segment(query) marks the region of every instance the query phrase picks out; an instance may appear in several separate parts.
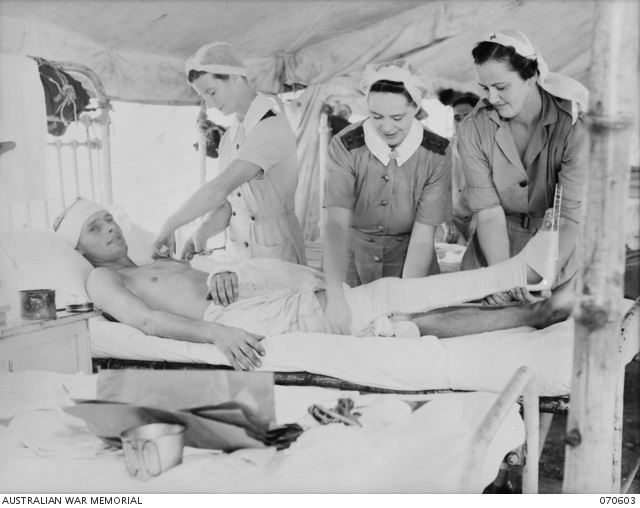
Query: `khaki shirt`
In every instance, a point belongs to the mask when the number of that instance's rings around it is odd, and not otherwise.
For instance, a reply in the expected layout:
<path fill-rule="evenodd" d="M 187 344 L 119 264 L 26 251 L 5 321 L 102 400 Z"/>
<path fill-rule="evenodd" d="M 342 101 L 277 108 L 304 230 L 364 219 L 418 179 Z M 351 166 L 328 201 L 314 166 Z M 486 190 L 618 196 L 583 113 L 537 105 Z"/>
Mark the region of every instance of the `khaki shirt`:
<path fill-rule="evenodd" d="M 475 211 L 502 206 L 507 218 L 507 230 L 510 246 L 510 258 L 521 251 L 537 230 L 546 209 L 552 207 L 557 182 L 563 186 L 561 216 L 579 224 L 581 216 L 582 184 L 586 177 L 587 151 L 587 132 L 582 118 L 578 118 L 576 125 L 572 123 L 570 101 L 559 99 L 540 89 L 542 100 L 541 118 L 533 133 L 521 161 L 507 122 L 492 107 L 481 101 L 459 127 L 458 147 L 467 184 L 467 194 L 470 207 Z M 487 266 L 476 232 L 469 243 L 462 262 L 462 270 Z M 555 287 L 569 279 L 579 268 L 575 246 L 564 266 L 559 267 Z M 523 223 L 522 217 L 533 218 Z"/>
<path fill-rule="evenodd" d="M 451 151 L 446 142 L 441 154 L 428 149 L 420 143 L 412 154 L 399 160 L 397 167 L 390 166 L 389 159 L 384 162 L 375 156 L 364 141 L 348 149 L 342 140 L 355 130 L 362 128 L 364 121 L 352 125 L 335 136 L 330 143 L 325 190 L 324 206 L 345 208 L 353 211 L 353 227 L 364 233 L 375 235 L 399 235 L 410 234 L 415 221 L 425 225 L 436 226 L 452 218 L 451 183 Z M 440 137 L 425 129 L 431 136 Z M 424 134 L 420 130 L 420 140 Z"/>
<path fill-rule="evenodd" d="M 552 207 L 556 183 L 562 184 L 563 188 L 561 216 L 579 223 L 581 215 L 582 185 L 586 175 L 587 153 L 587 131 L 582 117 L 572 126 L 570 101 L 555 98 L 540 88 L 542 100 L 541 118 L 524 153 L 523 161 L 519 156 L 506 119 L 501 118 L 497 111 L 482 100 L 460 125 L 458 144 L 462 164 L 467 183 L 467 194 L 470 207 L 475 211 L 501 206 L 507 215 L 523 215 L 536 218 L 543 217 L 545 210 Z"/>

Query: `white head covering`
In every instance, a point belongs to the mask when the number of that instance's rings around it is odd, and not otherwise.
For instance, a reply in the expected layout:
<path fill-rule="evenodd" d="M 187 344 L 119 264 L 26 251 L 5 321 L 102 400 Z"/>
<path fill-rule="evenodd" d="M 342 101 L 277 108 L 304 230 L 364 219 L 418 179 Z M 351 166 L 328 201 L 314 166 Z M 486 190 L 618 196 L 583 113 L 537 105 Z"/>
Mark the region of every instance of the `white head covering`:
<path fill-rule="evenodd" d="M 72 248 L 76 249 L 85 222 L 93 215 L 97 212 L 102 211 L 108 211 L 104 207 L 92 201 L 82 198 L 74 202 L 71 206 L 59 224 L 56 231 Z"/>
<path fill-rule="evenodd" d="M 589 90 L 583 85 L 574 79 L 555 73 L 550 72 L 546 63 L 539 51 L 528 37 L 520 31 L 515 29 L 505 29 L 500 31 L 487 34 L 481 42 L 492 42 L 504 46 L 512 46 L 518 54 L 528 59 L 537 60 L 539 73 L 537 81 L 538 85 L 552 95 L 572 102 L 572 120 L 575 125 L 579 112 L 588 110 Z"/>
<path fill-rule="evenodd" d="M 236 50 L 230 44 L 223 42 L 215 42 L 204 46 L 197 50 L 195 54 L 186 60 L 185 67 L 187 76 L 191 70 L 202 71 L 217 74 L 222 74 L 246 76 L 247 72 L 244 62 Z"/>
<path fill-rule="evenodd" d="M 428 89 L 422 78 L 419 74 L 406 60 L 401 59 L 390 62 L 367 65 L 362 77 L 360 86 L 363 93 L 368 96 L 371 87 L 376 81 L 387 80 L 402 83 L 415 103 L 420 106 L 424 97 L 426 96 Z"/>

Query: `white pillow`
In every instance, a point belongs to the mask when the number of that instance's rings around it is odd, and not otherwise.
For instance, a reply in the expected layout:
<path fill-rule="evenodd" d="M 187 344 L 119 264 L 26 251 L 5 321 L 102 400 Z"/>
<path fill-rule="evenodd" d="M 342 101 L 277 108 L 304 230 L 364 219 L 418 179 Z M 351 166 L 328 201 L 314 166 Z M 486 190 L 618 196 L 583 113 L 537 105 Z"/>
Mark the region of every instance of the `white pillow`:
<path fill-rule="evenodd" d="M 88 298 L 85 287 L 86 280 L 93 267 L 87 260 L 71 247 L 56 233 L 50 230 L 35 230 L 20 229 L 0 232 L 0 306 L 10 304 L 12 316 L 19 317 L 20 299 L 18 291 L 26 289 L 56 289 L 56 308 L 62 308 L 68 303 L 75 302 L 74 296 Z M 116 221 L 121 227 L 129 248 L 129 257 L 137 264 L 146 264 L 151 262 L 151 245 L 154 237 L 153 233 L 130 221 L 129 217 L 118 207 L 109 207 Z"/>
<path fill-rule="evenodd" d="M 73 296 L 86 297 L 85 282 L 93 268 L 91 264 L 67 244 L 54 231 L 40 230 L 15 230 L 0 233 L 0 303 L 11 305 L 13 316 L 19 316 L 19 290 L 30 289 L 56 289 L 56 307 L 60 308 L 73 300 Z"/>

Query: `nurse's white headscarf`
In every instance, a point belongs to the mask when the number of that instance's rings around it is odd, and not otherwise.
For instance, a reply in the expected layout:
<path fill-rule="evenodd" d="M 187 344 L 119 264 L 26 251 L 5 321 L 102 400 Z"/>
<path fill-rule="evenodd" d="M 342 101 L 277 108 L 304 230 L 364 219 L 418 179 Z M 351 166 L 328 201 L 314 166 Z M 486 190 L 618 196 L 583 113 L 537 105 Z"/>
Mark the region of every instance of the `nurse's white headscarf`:
<path fill-rule="evenodd" d="M 552 95 L 572 102 L 572 118 L 574 125 L 577 120 L 579 112 L 588 110 L 589 90 L 583 85 L 574 79 L 555 73 L 550 72 L 548 66 L 537 48 L 525 34 L 515 29 L 505 29 L 500 31 L 487 34 L 481 42 L 490 42 L 505 46 L 512 46 L 518 54 L 528 59 L 537 61 L 539 74 L 537 80 L 538 85 Z"/>
<path fill-rule="evenodd" d="M 416 70 L 405 60 L 400 59 L 390 62 L 367 65 L 363 74 L 360 85 L 362 92 L 368 96 L 371 86 L 378 81 L 385 80 L 402 83 L 416 105 L 420 106 L 424 97 L 426 96 L 428 89 L 422 78 Z"/>
<path fill-rule="evenodd" d="M 56 231 L 72 248 L 76 249 L 85 222 L 93 215 L 97 212 L 103 211 L 107 211 L 104 207 L 92 201 L 82 198 L 78 198 L 67 210 L 64 216 L 57 225 Z"/>
<path fill-rule="evenodd" d="M 187 76 L 191 70 L 202 71 L 217 74 L 221 74 L 247 76 L 247 71 L 244 62 L 236 50 L 230 44 L 223 42 L 215 42 L 201 47 L 195 54 L 186 60 L 185 67 Z"/>

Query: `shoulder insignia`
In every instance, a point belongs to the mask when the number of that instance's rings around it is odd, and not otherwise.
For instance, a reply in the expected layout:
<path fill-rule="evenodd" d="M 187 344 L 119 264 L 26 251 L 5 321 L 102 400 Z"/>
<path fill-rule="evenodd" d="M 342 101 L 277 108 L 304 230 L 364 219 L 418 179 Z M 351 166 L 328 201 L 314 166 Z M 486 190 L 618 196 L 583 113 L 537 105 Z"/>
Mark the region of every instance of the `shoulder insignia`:
<path fill-rule="evenodd" d="M 365 145 L 365 138 L 363 126 L 359 126 L 339 137 L 346 149 L 350 151 L 351 150 L 361 147 Z"/>
<path fill-rule="evenodd" d="M 271 117 L 277 116 L 275 112 L 272 110 L 270 110 L 266 112 L 261 119 L 261 121 Z"/>
<path fill-rule="evenodd" d="M 449 140 L 434 133 L 426 130 L 424 130 L 421 145 L 425 148 L 440 155 L 445 155 L 445 151 L 449 144 Z"/>

